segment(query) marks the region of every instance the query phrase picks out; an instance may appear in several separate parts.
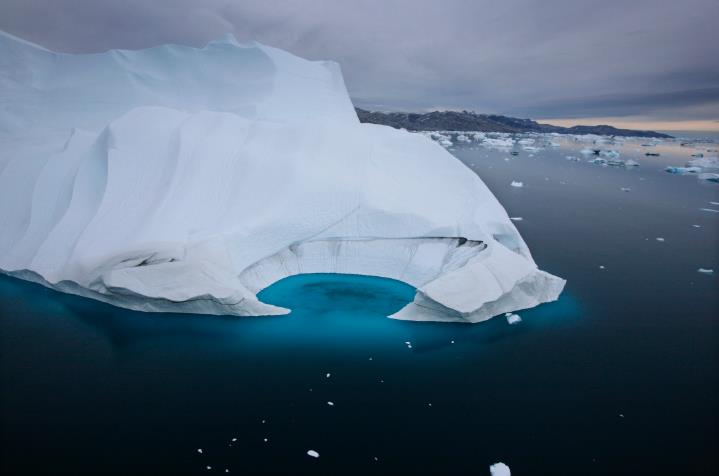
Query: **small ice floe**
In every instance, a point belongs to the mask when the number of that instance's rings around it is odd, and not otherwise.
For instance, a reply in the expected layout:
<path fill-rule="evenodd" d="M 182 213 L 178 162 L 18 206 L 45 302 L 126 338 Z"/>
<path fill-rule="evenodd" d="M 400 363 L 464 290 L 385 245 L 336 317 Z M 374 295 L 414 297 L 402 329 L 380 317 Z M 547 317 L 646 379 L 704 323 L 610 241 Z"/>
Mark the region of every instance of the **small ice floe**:
<path fill-rule="evenodd" d="M 719 157 L 703 157 L 688 161 L 687 165 L 690 166 L 705 168 L 719 168 Z"/>
<path fill-rule="evenodd" d="M 719 202 L 710 201 L 709 204 L 712 205 L 719 205 Z"/>
<path fill-rule="evenodd" d="M 206 468 L 207 470 L 211 470 L 213 468 L 211 466 L 207 465 Z"/>
<path fill-rule="evenodd" d="M 318 452 L 314 450 L 308 450 L 306 454 L 314 458 L 319 458 L 319 456 L 320 456 Z"/>
<path fill-rule="evenodd" d="M 581 159 L 577 157 L 573 156 L 565 156 L 566 160 L 578 162 L 582 160 Z"/>
<path fill-rule="evenodd" d="M 536 152 L 541 150 L 541 148 L 534 146 L 523 146 L 522 149 L 528 152 Z"/>
<path fill-rule="evenodd" d="M 263 440 L 266 444 L 268 442 L 268 438 L 263 438 Z"/>
<path fill-rule="evenodd" d="M 714 182 L 715 183 L 719 183 L 719 174 L 715 173 L 701 173 L 698 175 L 698 179 L 704 181 Z"/>
<path fill-rule="evenodd" d="M 550 142 L 549 145 L 551 147 L 561 147 L 561 144 L 556 142 Z"/>
<path fill-rule="evenodd" d="M 674 174 L 682 175 L 694 173 L 699 173 L 703 170 L 699 167 L 693 167 L 695 166 L 687 167 L 683 167 L 669 166 L 665 168 L 666 172 Z"/>
<path fill-rule="evenodd" d="M 630 192 L 631 190 L 632 189 L 627 187 L 623 187 L 622 186 L 621 191 L 626 192 Z"/>
<path fill-rule="evenodd" d="M 605 266 L 603 265 L 599 265 L 600 270 L 601 269 L 605 269 Z"/>
<path fill-rule="evenodd" d="M 237 438 L 235 437 L 231 439 L 232 442 L 236 442 L 237 440 Z"/>
<path fill-rule="evenodd" d="M 691 225 L 695 228 L 701 228 L 701 225 L 695 224 Z"/>
<path fill-rule="evenodd" d="M 523 187 L 523 182 L 519 181 L 512 181 L 510 185 L 513 187 L 519 188 Z"/>
<path fill-rule="evenodd" d="M 719 213 L 719 210 L 708 208 L 699 208 L 700 211 L 704 211 L 709 212 Z"/>
<path fill-rule="evenodd" d="M 200 455 L 201 454 L 203 453 L 203 450 L 200 448 L 198 448 L 197 451 Z"/>
<path fill-rule="evenodd" d="M 521 217 L 510 217 L 510 220 L 515 221 L 521 221 L 524 219 Z"/>
<path fill-rule="evenodd" d="M 656 241 L 663 242 L 666 240 L 662 237 L 658 237 L 657 236 Z"/>
<path fill-rule="evenodd" d="M 513 139 L 509 138 L 485 138 L 481 143 L 482 146 L 493 149 L 498 149 L 502 150 L 505 149 L 509 149 L 513 147 L 514 143 Z M 512 155 L 517 155 L 516 153 L 512 152 Z"/>
<path fill-rule="evenodd" d="M 334 406 L 334 403 L 331 401 L 327 401 L 327 405 L 330 406 Z"/>
<path fill-rule="evenodd" d="M 601 150 L 597 149 L 584 148 L 579 151 L 580 154 L 589 156 L 592 155 L 599 155 L 600 151 Z"/>
<path fill-rule="evenodd" d="M 517 314 L 511 313 L 505 313 L 505 317 L 508 323 L 508 324 L 512 325 L 520 323 L 522 321 L 521 317 Z"/>
<path fill-rule="evenodd" d="M 608 161 L 606 159 L 602 158 L 596 158 L 589 160 L 589 162 L 590 163 L 597 165 L 607 166 L 608 165 Z"/>
<path fill-rule="evenodd" d="M 492 464 L 489 468 L 491 476 L 511 476 L 511 472 L 509 467 L 505 464 L 501 462 L 497 462 L 499 463 Z"/>
<path fill-rule="evenodd" d="M 329 373 L 326 373 L 326 378 L 330 378 L 331 377 L 331 373 L 327 372 Z"/>
<path fill-rule="evenodd" d="M 624 418 L 625 417 L 624 414 L 620 413 L 619 416 L 620 418 Z"/>
<path fill-rule="evenodd" d="M 713 274 L 714 272 L 714 270 L 712 269 L 700 268 L 697 270 L 699 273 L 706 274 Z"/>
<path fill-rule="evenodd" d="M 601 150 L 599 153 L 600 156 L 605 157 L 609 159 L 617 159 L 620 155 L 619 151 L 613 150 Z"/>
<path fill-rule="evenodd" d="M 627 167 L 638 167 L 640 164 L 637 162 L 631 159 L 624 161 L 624 166 Z"/>

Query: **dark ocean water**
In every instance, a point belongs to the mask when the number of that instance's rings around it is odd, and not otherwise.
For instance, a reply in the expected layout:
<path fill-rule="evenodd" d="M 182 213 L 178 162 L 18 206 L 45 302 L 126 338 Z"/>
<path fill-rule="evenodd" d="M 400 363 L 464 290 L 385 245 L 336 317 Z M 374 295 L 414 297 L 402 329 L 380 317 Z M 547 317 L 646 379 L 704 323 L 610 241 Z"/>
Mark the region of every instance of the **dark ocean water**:
<path fill-rule="evenodd" d="M 260 472 L 346 474 L 489 474 L 488 465 L 503 460 L 515 475 L 606 474 L 716 474 L 718 449 L 719 214 L 700 208 L 719 209 L 719 185 L 698 182 L 695 176 L 674 176 L 661 171 L 666 164 L 683 165 L 690 152 L 677 146 L 657 146 L 661 157 L 646 157 L 638 144 L 624 144 L 621 156 L 642 162 L 633 171 L 565 159 L 586 145 L 563 141 L 561 146 L 517 155 L 471 146 L 458 147 L 452 152 L 479 173 L 514 218 L 540 267 L 569 280 L 560 301 L 519 313 L 524 321 L 511 327 L 502 317 L 476 325 L 403 322 L 385 318 L 411 300 L 414 289 L 397 281 L 362 276 L 306 275 L 285 279 L 262 292 L 262 300 L 294 309 L 290 316 L 255 318 L 144 314 L 119 309 L 0 276 L 0 376 L 3 473 L 146 473 L 255 474 Z M 714 268 L 714 275 L 698 274 L 697 268 Z M 512 180 L 524 182 L 523 188 L 509 187 Z M 308 457 L 307 450 L 318 451 L 320 458 Z"/>

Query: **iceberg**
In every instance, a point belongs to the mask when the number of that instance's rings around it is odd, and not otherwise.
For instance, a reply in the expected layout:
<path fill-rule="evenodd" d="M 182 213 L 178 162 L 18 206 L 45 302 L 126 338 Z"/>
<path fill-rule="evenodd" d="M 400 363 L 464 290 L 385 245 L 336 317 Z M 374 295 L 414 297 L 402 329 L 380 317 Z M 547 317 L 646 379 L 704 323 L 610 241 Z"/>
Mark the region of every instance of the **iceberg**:
<path fill-rule="evenodd" d="M 491 476 L 511 476 L 511 472 L 509 467 L 505 463 L 499 462 L 494 464 L 490 465 L 490 472 Z"/>
<path fill-rule="evenodd" d="M 476 322 L 557 299 L 566 281 L 539 269 L 507 213 L 478 176 L 438 144 L 423 135 L 359 122 L 336 62 L 306 60 L 258 43 L 240 44 L 231 35 L 200 48 L 166 45 L 137 51 L 113 50 L 101 54 L 75 55 L 57 53 L 0 32 L 0 146 L 0 272 L 63 291 L 139 311 L 237 315 L 280 315 L 290 311 L 258 300 L 257 292 L 282 278 L 301 273 L 353 273 L 398 279 L 417 288 L 414 300 L 390 318 L 453 322 Z"/>

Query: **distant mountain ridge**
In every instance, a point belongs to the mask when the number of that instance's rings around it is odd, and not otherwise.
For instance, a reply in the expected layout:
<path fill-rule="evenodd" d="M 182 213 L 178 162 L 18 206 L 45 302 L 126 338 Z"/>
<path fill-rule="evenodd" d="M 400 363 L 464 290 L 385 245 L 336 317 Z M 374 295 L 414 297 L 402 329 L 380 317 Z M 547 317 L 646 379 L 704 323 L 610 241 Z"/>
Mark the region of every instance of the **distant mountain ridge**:
<path fill-rule="evenodd" d="M 662 138 L 672 138 L 672 136 L 654 131 L 645 131 L 625 129 L 619 129 L 608 125 L 564 127 L 539 123 L 530 119 L 522 119 L 499 115 L 493 115 L 479 114 L 467 111 L 433 111 L 428 113 L 382 112 L 369 111 L 359 108 L 354 108 L 361 122 L 378 124 L 415 131 L 430 131 L 441 130 L 521 133 L 526 132 L 576 134 L 586 134 Z"/>

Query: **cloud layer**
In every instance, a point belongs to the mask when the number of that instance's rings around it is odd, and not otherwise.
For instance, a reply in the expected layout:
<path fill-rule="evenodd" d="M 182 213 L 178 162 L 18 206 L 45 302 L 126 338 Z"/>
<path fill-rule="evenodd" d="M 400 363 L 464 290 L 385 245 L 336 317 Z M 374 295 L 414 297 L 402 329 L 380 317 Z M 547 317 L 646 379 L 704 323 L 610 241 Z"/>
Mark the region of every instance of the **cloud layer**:
<path fill-rule="evenodd" d="M 332 59 L 341 63 L 350 93 L 359 106 L 387 110 L 466 109 L 542 118 L 639 115 L 664 119 L 719 119 L 719 63 L 716 59 L 716 46 L 719 42 L 719 0 L 685 0 L 676 3 L 659 0 L 460 0 L 453 1 L 309 0 L 300 1 L 160 0 L 0 0 L 0 28 L 52 49 L 70 52 L 95 52 L 113 48 L 141 48 L 169 42 L 199 46 L 230 31 L 241 40 L 255 39 L 311 59 Z"/>

